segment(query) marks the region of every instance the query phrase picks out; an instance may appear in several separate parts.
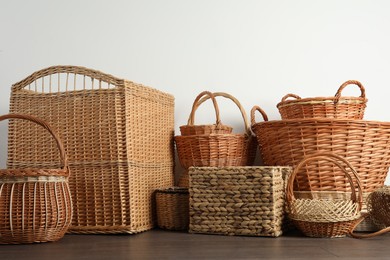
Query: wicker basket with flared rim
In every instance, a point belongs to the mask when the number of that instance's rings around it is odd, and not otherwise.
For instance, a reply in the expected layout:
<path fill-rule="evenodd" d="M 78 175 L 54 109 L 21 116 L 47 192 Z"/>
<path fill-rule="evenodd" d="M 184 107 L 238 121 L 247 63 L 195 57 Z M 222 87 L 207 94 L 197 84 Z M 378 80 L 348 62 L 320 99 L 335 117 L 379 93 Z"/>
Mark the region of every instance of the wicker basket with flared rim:
<path fill-rule="evenodd" d="M 30 121 L 39 125 L 48 131 L 55 140 L 60 153 L 60 157 L 63 165 L 63 169 L 35 169 L 31 168 L 21 169 L 0 169 L 0 244 L 10 244 L 33 243 L 45 242 L 58 240 L 63 237 L 71 222 L 72 216 L 72 205 L 70 192 L 68 184 L 69 171 L 67 159 L 63 144 L 58 135 L 46 122 L 33 116 L 17 114 L 0 115 L 0 121 L 7 119 L 22 119 Z"/>
<path fill-rule="evenodd" d="M 181 135 L 185 136 L 186 135 L 193 135 L 214 134 L 228 134 L 232 132 L 232 127 L 222 124 L 220 119 L 219 108 L 216 100 L 214 96 L 211 92 L 207 91 L 203 91 L 198 95 L 194 101 L 193 105 L 188 121 L 187 125 L 180 126 Z M 203 96 L 207 96 L 212 99 L 213 105 L 215 110 L 216 118 L 216 123 L 212 125 L 194 125 L 195 115 L 196 110 L 199 106 L 198 102 Z"/>
<path fill-rule="evenodd" d="M 358 120 L 328 119 L 298 119 L 267 121 L 256 123 L 254 119 L 255 113 L 259 108 L 255 106 L 251 111 L 252 123 L 252 129 L 257 138 L 263 163 L 270 166 L 296 166 L 305 156 L 319 152 L 333 152 L 349 161 L 358 173 L 364 193 L 369 193 L 383 186 L 390 166 L 390 122 L 385 122 Z M 330 190 L 339 191 L 348 191 L 347 180 L 343 173 L 335 166 L 318 162 L 322 166 L 310 165 L 303 170 L 307 173 L 297 176 L 295 189 L 299 191 L 308 191 L 323 190 L 328 185 Z M 336 179 L 337 183 L 329 185 L 320 179 Z M 307 176 L 311 176 L 310 181 Z"/>
<path fill-rule="evenodd" d="M 373 192 L 368 196 L 367 203 L 368 213 L 363 216 L 354 226 L 351 231 L 350 235 L 355 238 L 369 238 L 384 234 L 390 231 L 390 186 L 385 186 Z M 353 232 L 366 218 L 369 218 L 381 229 L 375 232 L 367 234 L 357 234 Z"/>
<path fill-rule="evenodd" d="M 156 200 L 157 222 L 158 227 L 163 229 L 174 230 L 188 230 L 189 222 L 189 192 L 187 188 L 179 187 L 172 187 L 165 189 L 160 189 L 156 190 Z"/>
<path fill-rule="evenodd" d="M 255 157 L 257 146 L 256 139 L 252 133 L 248 122 L 246 114 L 239 101 L 228 93 L 214 93 L 214 96 L 222 96 L 229 99 L 235 103 L 239 108 L 245 124 L 245 133 L 241 134 L 219 134 L 201 135 L 179 136 L 175 136 L 175 140 L 179 159 L 182 166 L 187 169 L 191 166 L 208 166 L 212 167 L 233 166 L 248 166 L 252 165 Z"/>
<path fill-rule="evenodd" d="M 365 89 L 359 81 L 353 80 L 349 80 L 342 84 L 339 88 L 334 97 L 326 97 L 302 98 L 294 94 L 289 94 L 285 95 L 277 106 L 281 115 L 282 119 L 312 118 L 327 118 L 350 119 L 363 119 L 364 113 L 366 106 L 367 100 L 365 96 Z M 360 97 L 351 97 L 341 96 L 342 89 L 351 84 L 356 85 L 360 88 L 361 93 Z M 294 98 L 294 100 L 286 100 L 289 98 Z"/>
<path fill-rule="evenodd" d="M 306 157 L 296 166 L 287 183 L 286 198 L 288 206 L 288 213 L 290 218 L 294 223 L 306 236 L 313 237 L 342 237 L 349 233 L 351 229 L 361 216 L 362 200 L 362 191 L 360 181 L 356 171 L 351 164 L 342 157 L 329 153 L 317 153 Z M 336 165 L 345 175 L 348 180 L 348 184 L 351 190 L 351 199 L 346 199 L 322 198 L 318 199 L 296 198 L 294 195 L 294 181 L 301 168 L 317 160 L 326 160 Z M 321 180 L 325 182 L 331 182 L 331 180 Z M 356 188 L 358 192 L 356 195 Z"/>

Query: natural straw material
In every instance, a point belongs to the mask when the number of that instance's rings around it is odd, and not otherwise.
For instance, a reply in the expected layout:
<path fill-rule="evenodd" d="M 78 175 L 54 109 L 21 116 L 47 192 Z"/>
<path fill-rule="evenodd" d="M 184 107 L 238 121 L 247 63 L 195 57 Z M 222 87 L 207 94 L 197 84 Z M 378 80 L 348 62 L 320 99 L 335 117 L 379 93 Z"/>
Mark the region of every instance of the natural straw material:
<path fill-rule="evenodd" d="M 269 236 L 276 237 L 281 235 L 283 231 L 285 202 L 284 183 L 283 178 L 291 172 L 290 167 L 191 167 L 189 172 L 190 178 L 190 233 L 200 233 L 230 235 L 263 236 Z"/>
<path fill-rule="evenodd" d="M 54 66 L 34 73 L 22 81 L 13 85 L 11 95 L 10 110 L 14 112 L 32 114 L 40 117 L 61 131 L 65 147 L 69 157 L 69 164 L 72 174 L 69 180 L 73 200 L 74 210 L 73 222 L 69 230 L 73 233 L 136 233 L 150 229 L 155 226 L 154 212 L 152 200 L 155 189 L 173 186 L 173 168 L 174 98 L 170 95 L 148 87 L 91 69 L 73 66 Z M 41 130 L 23 123 L 15 122 L 10 125 L 8 166 L 13 168 L 40 167 L 57 167 L 57 156 L 54 144 L 44 136 Z"/>
<path fill-rule="evenodd" d="M 371 218 L 372 220 L 377 226 L 383 228 L 377 232 L 366 234 L 358 234 L 351 232 L 351 236 L 357 238 L 369 238 L 384 234 L 390 231 L 390 186 L 385 186 L 371 193 L 368 198 L 367 203 L 368 212 L 352 229 L 357 231 L 356 228 L 360 222 L 365 220 L 367 218 Z"/>
<path fill-rule="evenodd" d="M 281 165 L 296 166 L 305 156 L 320 152 L 332 152 L 348 160 L 357 171 L 362 184 L 363 193 L 371 192 L 383 186 L 390 166 L 390 123 L 373 121 L 330 119 L 297 119 L 273 121 L 256 123 L 254 119 L 256 111 L 261 108 L 255 106 L 252 110 L 252 128 L 256 135 L 264 164 L 272 166 Z M 319 161 L 317 165 L 311 165 L 303 169 L 306 173 L 297 175 L 295 189 L 301 191 L 309 191 L 324 190 L 343 191 L 349 191 L 346 176 L 336 167 Z"/>
<path fill-rule="evenodd" d="M 193 105 L 187 125 L 180 126 L 181 135 L 185 136 L 186 135 L 193 135 L 214 134 L 230 134 L 232 131 L 232 127 L 224 125 L 221 122 L 218 104 L 214 96 L 211 92 L 205 91 L 199 94 L 194 101 Z M 212 100 L 215 111 L 216 117 L 216 123 L 212 125 L 194 125 L 195 117 L 195 113 L 200 104 L 197 103 L 203 96 L 208 96 Z"/>
<path fill-rule="evenodd" d="M 63 237 L 71 222 L 72 214 L 72 206 L 70 193 L 68 183 L 69 171 L 67 159 L 63 144 L 58 135 L 45 121 L 28 115 L 12 114 L 0 116 L 0 121 L 7 119 L 23 119 L 28 121 L 30 127 L 32 122 L 39 126 L 39 130 L 42 131 L 42 127 L 50 133 L 50 137 L 54 139 L 60 155 L 60 161 L 63 167 L 56 169 L 4 169 L 0 170 L 0 244 L 9 244 L 32 243 L 54 241 L 58 240 Z M 47 131 L 43 132 L 47 135 Z"/>
<path fill-rule="evenodd" d="M 312 118 L 327 118 L 350 119 L 363 119 L 364 113 L 366 106 L 367 100 L 365 96 L 365 89 L 359 81 L 353 80 L 349 80 L 342 84 L 336 93 L 334 97 L 328 97 L 302 98 L 294 94 L 289 94 L 285 95 L 277 106 L 281 115 L 282 119 Z M 361 92 L 360 97 L 349 97 L 341 96 L 342 89 L 349 85 L 354 85 L 358 86 Z M 288 100 L 288 98 L 295 98 L 292 100 Z"/>
<path fill-rule="evenodd" d="M 157 219 L 158 227 L 163 229 L 174 230 L 188 230 L 189 220 L 189 193 L 187 188 L 175 187 L 170 188 L 156 190 L 156 203 Z"/>
<path fill-rule="evenodd" d="M 328 153 L 317 153 L 306 157 L 296 166 L 287 183 L 287 190 L 286 194 L 289 214 L 294 223 L 306 236 L 315 237 L 343 237 L 349 232 L 360 216 L 360 212 L 362 205 L 362 193 L 360 181 L 354 168 L 344 158 Z M 317 160 L 325 160 L 334 163 L 347 177 L 349 186 L 351 190 L 351 199 L 315 198 L 310 199 L 304 198 L 296 198 L 293 191 L 294 181 L 301 168 L 310 163 L 315 165 L 313 162 Z M 359 194 L 356 194 L 356 188 Z"/>
<path fill-rule="evenodd" d="M 217 167 L 230 166 L 241 166 L 252 165 L 255 157 L 257 145 L 256 140 L 251 131 L 246 114 L 238 100 L 229 94 L 225 93 L 213 93 L 214 96 L 222 96 L 234 102 L 238 107 L 244 120 L 245 129 L 245 133 L 241 134 L 214 134 L 216 133 L 209 134 L 182 136 L 176 136 L 175 139 L 179 159 L 182 166 L 186 169 L 192 166 L 213 166 Z M 194 110 L 205 100 L 209 97 L 207 97 L 202 101 L 198 102 Z"/>

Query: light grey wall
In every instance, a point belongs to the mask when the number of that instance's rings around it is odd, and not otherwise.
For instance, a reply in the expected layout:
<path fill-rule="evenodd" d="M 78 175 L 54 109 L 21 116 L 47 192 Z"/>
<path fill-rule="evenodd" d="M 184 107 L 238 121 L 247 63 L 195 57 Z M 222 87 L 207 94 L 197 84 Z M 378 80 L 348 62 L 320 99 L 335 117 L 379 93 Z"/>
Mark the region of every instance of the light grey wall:
<path fill-rule="evenodd" d="M 339 85 L 347 79 L 359 79 L 365 86 L 369 100 L 366 115 L 367 120 L 390 121 L 389 105 L 390 39 L 390 1 L 382 0 L 276 0 L 272 1 L 258 0 L 154 0 L 133 1 L 129 0 L 69 0 L 65 1 L 49 0 L 24 1 L 20 0 L 0 0 L 0 114 L 8 113 L 10 86 L 35 71 L 52 65 L 69 64 L 90 67 L 171 93 L 176 97 L 176 127 L 185 124 L 194 98 L 201 90 L 223 91 L 233 94 L 241 101 L 247 111 L 255 104 L 263 107 L 271 119 L 280 119 L 276 106 L 284 94 L 292 92 L 305 97 L 334 95 Z M 222 102 L 221 106 L 223 122 L 242 128 L 240 116 L 235 106 Z M 6 123 L 0 125 L 0 166 L 5 168 L 6 152 Z M 211 108 L 206 105 L 199 112 L 200 123 L 213 121 L 213 113 L 209 112 Z M 358 91 L 352 87 L 344 94 L 359 95 Z"/>

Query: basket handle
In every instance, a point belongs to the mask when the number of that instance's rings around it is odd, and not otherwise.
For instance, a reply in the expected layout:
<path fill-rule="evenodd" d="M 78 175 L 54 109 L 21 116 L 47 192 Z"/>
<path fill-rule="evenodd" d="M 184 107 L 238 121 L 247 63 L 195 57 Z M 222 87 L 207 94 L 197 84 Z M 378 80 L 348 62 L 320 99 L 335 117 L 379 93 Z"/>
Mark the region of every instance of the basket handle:
<path fill-rule="evenodd" d="M 245 126 L 245 130 L 247 134 L 251 133 L 250 126 L 248 120 L 247 115 L 244 109 L 239 101 L 233 96 L 227 93 L 223 92 L 215 92 L 213 93 L 214 97 L 220 96 L 229 99 L 234 102 L 239 109 L 241 113 Z M 197 107 L 196 108 L 198 107 L 210 97 L 204 97 L 197 103 Z"/>
<path fill-rule="evenodd" d="M 365 98 L 365 89 L 361 83 L 359 81 L 355 80 L 349 80 L 345 82 L 340 86 L 335 95 L 336 101 L 335 99 L 335 103 L 338 103 L 339 99 L 340 99 L 342 90 L 347 86 L 350 85 L 355 85 L 359 87 L 361 92 L 360 98 Z"/>
<path fill-rule="evenodd" d="M 354 233 L 355 228 L 366 218 L 371 214 L 368 213 L 364 215 L 355 223 L 354 224 L 349 233 L 350 236 L 354 238 L 360 238 L 358 239 L 366 238 L 370 238 L 384 234 L 390 231 L 390 227 L 387 227 L 375 232 L 366 234 L 358 234 Z"/>
<path fill-rule="evenodd" d="M 195 113 L 200 104 L 198 104 L 199 100 L 203 97 L 205 96 L 207 97 L 205 100 L 209 98 L 211 98 L 212 101 L 214 106 L 216 118 L 216 124 L 217 126 L 221 125 L 220 115 L 219 112 L 219 108 L 216 100 L 214 94 L 208 91 L 203 91 L 198 95 L 194 101 L 190 115 L 188 121 L 187 125 L 194 125 L 195 115 Z"/>
<path fill-rule="evenodd" d="M 284 102 L 288 99 L 286 98 L 291 98 L 289 97 L 297 99 L 301 99 L 301 97 L 295 94 L 289 93 L 290 94 L 286 94 L 282 99 L 281 102 Z"/>
<path fill-rule="evenodd" d="M 46 129 L 52 136 L 55 140 L 60 153 L 60 158 L 63 165 L 63 169 L 67 171 L 68 175 L 68 177 L 70 173 L 68 165 L 68 161 L 64 146 L 58 134 L 54 131 L 50 125 L 43 120 L 35 117 L 34 116 L 18 114 L 8 114 L 0 116 L 0 121 L 2 121 L 8 119 L 22 119 L 30 121 L 39 125 Z"/>
<path fill-rule="evenodd" d="M 56 74 L 63 73 L 74 74 L 78 74 L 90 77 L 91 78 L 106 82 L 113 85 L 123 85 L 124 81 L 123 79 L 120 79 L 109 74 L 104 73 L 100 71 L 91 69 L 85 67 L 64 65 L 65 66 L 52 66 L 35 72 L 29 76 L 22 80 L 12 85 L 12 91 L 17 91 L 22 89 L 40 78 L 51 75 Z"/>
<path fill-rule="evenodd" d="M 268 117 L 263 109 L 262 109 L 258 106 L 254 106 L 251 110 L 251 121 L 252 127 L 255 123 L 256 125 L 255 117 L 255 113 L 256 111 L 260 112 L 262 116 L 264 121 L 268 121 Z"/>
<path fill-rule="evenodd" d="M 358 209 L 360 212 L 362 205 L 362 190 L 360 180 L 356 171 L 350 163 L 344 158 L 339 156 L 332 153 L 320 152 L 315 154 L 307 156 L 294 168 L 294 170 L 290 176 L 287 183 L 286 194 L 286 198 L 288 205 L 295 199 L 293 191 L 293 184 L 296 176 L 299 171 L 303 166 L 312 161 L 320 159 L 328 161 L 333 163 L 337 166 L 343 171 L 347 178 L 349 182 L 351 187 L 352 193 L 351 197 L 354 202 L 358 202 L 359 207 Z M 346 169 L 340 162 L 342 162 L 351 170 L 352 174 L 355 178 L 357 183 L 358 193 L 358 199 L 357 197 L 355 187 L 351 176 Z"/>

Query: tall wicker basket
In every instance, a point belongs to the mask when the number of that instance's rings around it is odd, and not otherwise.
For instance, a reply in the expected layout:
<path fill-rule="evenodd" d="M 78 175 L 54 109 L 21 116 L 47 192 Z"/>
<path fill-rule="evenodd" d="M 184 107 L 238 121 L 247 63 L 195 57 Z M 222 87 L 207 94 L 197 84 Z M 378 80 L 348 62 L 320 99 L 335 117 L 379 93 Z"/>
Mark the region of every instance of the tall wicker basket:
<path fill-rule="evenodd" d="M 72 205 L 70 192 L 68 183 L 69 171 L 66 154 L 64 149 L 63 144 L 58 135 L 48 124 L 40 119 L 28 115 L 14 114 L 0 116 L 0 121 L 7 119 L 22 119 L 35 124 L 40 127 L 39 130 L 43 130 L 42 127 L 48 131 L 42 131 L 50 138 L 54 138 L 56 147 L 59 151 L 62 167 L 54 169 L 40 169 L 36 168 L 20 169 L 4 169 L 0 170 L 0 244 L 38 243 L 43 242 L 55 241 L 63 237 L 67 230 L 71 222 L 72 216 Z"/>
<path fill-rule="evenodd" d="M 45 120 L 60 131 L 69 157 L 69 164 L 72 174 L 69 180 L 74 206 L 74 213 L 70 233 L 135 233 L 151 229 L 156 225 L 152 207 L 152 196 L 155 189 L 173 186 L 173 170 L 174 98 L 170 95 L 148 87 L 88 68 L 72 66 L 54 66 L 36 72 L 12 86 L 10 111 L 35 115 Z M 55 167 L 58 156 L 55 152 L 55 145 L 38 129 L 23 122 L 11 122 L 9 134 L 8 166 L 12 168 L 39 167 Z"/>

